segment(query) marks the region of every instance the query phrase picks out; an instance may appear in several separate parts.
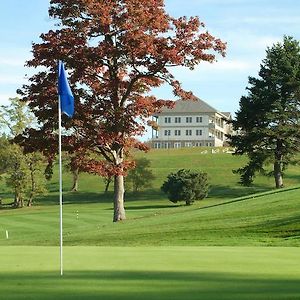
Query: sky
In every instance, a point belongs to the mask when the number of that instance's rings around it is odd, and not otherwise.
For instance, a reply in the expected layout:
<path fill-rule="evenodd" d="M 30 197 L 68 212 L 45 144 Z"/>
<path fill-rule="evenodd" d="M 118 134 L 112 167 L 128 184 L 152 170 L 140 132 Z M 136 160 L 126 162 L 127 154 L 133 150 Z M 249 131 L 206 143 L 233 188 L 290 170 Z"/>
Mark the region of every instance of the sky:
<path fill-rule="evenodd" d="M 283 35 L 289 35 L 300 41 L 300 1 L 294 0 L 165 0 L 167 12 L 174 17 L 185 16 L 199 16 L 200 20 L 205 23 L 207 30 L 216 37 L 227 43 L 227 53 L 225 58 L 219 56 L 214 64 L 202 63 L 192 71 L 181 68 L 175 68 L 174 74 L 186 90 L 191 90 L 195 95 L 208 103 L 215 108 L 220 111 L 233 113 L 238 110 L 240 97 L 246 94 L 246 88 L 248 81 L 248 76 L 257 76 L 261 61 L 265 58 L 265 51 L 275 43 L 283 41 Z M 25 61 L 31 58 L 31 42 L 39 42 L 39 35 L 48 31 L 53 25 L 53 21 L 49 19 L 48 14 L 49 0 L 12 0 L 6 1 L 2 0 L 0 14 L 0 105 L 8 103 L 8 98 L 17 96 L 16 89 L 26 82 L 26 74 L 33 74 L 35 70 L 24 67 Z M 173 99 L 170 87 L 165 87 L 152 92 L 157 96 L 167 99 Z"/>

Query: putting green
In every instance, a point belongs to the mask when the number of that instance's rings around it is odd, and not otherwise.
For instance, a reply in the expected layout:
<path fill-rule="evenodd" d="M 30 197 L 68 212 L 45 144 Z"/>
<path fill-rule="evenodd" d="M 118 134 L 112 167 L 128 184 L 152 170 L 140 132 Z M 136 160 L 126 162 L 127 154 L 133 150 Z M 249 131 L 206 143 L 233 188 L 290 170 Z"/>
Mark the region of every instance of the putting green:
<path fill-rule="evenodd" d="M 299 248 L 288 247 L 284 248 L 260 247 L 88 247 L 80 246 L 64 248 L 64 277 L 59 276 L 59 249 L 55 247 L 29 247 L 1 246 L 0 251 L 0 276 L 1 288 L 0 299 L 53 299 L 57 300 L 64 299 L 80 300 L 93 299 L 140 299 L 144 300 L 153 299 L 175 299 L 233 300 L 300 299 L 300 255 Z"/>

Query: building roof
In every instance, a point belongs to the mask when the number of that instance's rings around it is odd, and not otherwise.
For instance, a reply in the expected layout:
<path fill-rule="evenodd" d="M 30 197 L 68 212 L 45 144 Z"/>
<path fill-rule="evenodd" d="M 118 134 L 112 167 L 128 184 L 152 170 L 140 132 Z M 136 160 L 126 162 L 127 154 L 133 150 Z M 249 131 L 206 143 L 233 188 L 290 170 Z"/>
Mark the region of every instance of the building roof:
<path fill-rule="evenodd" d="M 198 98 L 197 101 L 187 100 L 179 100 L 175 101 L 175 105 L 173 109 L 167 108 L 163 108 L 161 112 L 161 113 L 155 115 L 157 116 L 161 114 L 170 113 L 174 114 L 175 113 L 220 113 L 226 115 L 224 116 L 228 116 L 228 113 L 222 113 L 217 110 L 208 104 L 204 101 Z"/>
<path fill-rule="evenodd" d="M 231 118 L 231 113 L 229 112 L 220 112 L 228 118 Z"/>

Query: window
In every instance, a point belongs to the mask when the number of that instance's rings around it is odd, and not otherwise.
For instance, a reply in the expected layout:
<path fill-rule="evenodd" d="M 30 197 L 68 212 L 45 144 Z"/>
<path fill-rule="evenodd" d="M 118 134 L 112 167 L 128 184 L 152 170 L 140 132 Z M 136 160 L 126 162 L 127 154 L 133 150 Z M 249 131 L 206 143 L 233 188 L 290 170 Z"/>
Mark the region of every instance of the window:
<path fill-rule="evenodd" d="M 185 142 L 185 147 L 192 147 L 193 146 L 191 142 Z"/>
<path fill-rule="evenodd" d="M 199 136 L 203 135 L 202 134 L 202 130 L 201 129 L 197 129 L 196 131 L 196 135 Z"/>
<path fill-rule="evenodd" d="M 181 123 L 181 117 L 175 117 L 175 123 Z"/>
<path fill-rule="evenodd" d="M 181 134 L 181 130 L 175 130 L 175 136 L 180 136 Z"/>
<path fill-rule="evenodd" d="M 192 123 L 192 117 L 186 117 L 186 123 Z"/>
<path fill-rule="evenodd" d="M 186 136 L 191 136 L 192 134 L 192 130 L 188 129 L 186 131 Z"/>
<path fill-rule="evenodd" d="M 171 117 L 165 117 L 165 123 L 171 123 Z"/>
<path fill-rule="evenodd" d="M 159 143 L 154 143 L 154 148 L 157 149 L 161 148 L 161 144 Z"/>
<path fill-rule="evenodd" d="M 175 142 L 174 144 L 174 148 L 181 148 L 181 143 L 179 142 Z"/>
<path fill-rule="evenodd" d="M 202 123 L 202 117 L 196 117 L 196 122 L 198 123 Z"/>
<path fill-rule="evenodd" d="M 202 145 L 202 143 L 200 142 L 196 142 L 195 145 L 197 147 L 201 147 Z"/>
<path fill-rule="evenodd" d="M 164 133 L 165 136 L 170 136 L 171 134 L 171 130 L 165 130 Z"/>

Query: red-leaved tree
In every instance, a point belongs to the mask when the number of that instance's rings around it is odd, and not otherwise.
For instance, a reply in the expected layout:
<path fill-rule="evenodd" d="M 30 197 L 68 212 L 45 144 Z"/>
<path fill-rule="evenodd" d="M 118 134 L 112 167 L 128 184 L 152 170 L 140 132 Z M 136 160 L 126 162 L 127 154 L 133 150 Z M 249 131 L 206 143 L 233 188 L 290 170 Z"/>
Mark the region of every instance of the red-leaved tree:
<path fill-rule="evenodd" d="M 125 220 L 123 176 L 133 163 L 126 159 L 126 154 L 131 147 L 146 150 L 145 145 L 134 138 L 134 136 L 142 135 L 150 116 L 160 111 L 163 106 L 172 107 L 174 102 L 160 99 L 150 94 L 151 90 L 166 83 L 172 86 L 175 96 L 181 99 L 190 100 L 196 99 L 192 93 L 184 91 L 179 83 L 171 73 L 172 67 L 183 66 L 192 69 L 202 61 L 214 62 L 216 52 L 224 56 L 225 44 L 204 30 L 204 24 L 196 17 L 187 18 L 183 17 L 176 19 L 166 13 L 163 0 L 50 0 L 49 16 L 57 20 L 58 29 L 41 35 L 41 43 L 33 44 L 33 59 L 26 64 L 31 67 L 45 67 L 30 78 L 30 82 L 21 89 L 20 93 L 35 114 L 40 124 L 38 129 L 28 129 L 23 136 L 23 142 L 33 148 L 42 148 L 46 154 L 51 155 L 55 149 L 58 113 L 57 104 L 57 61 L 61 60 L 65 62 L 75 100 L 75 115 L 71 120 L 63 116 L 63 124 L 66 129 L 64 143 L 74 152 L 90 151 L 101 154 L 104 159 L 99 161 L 89 159 L 86 166 L 93 173 L 114 176 L 114 221 Z"/>

